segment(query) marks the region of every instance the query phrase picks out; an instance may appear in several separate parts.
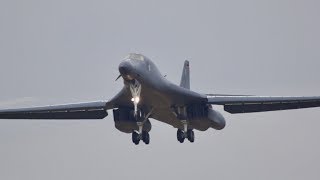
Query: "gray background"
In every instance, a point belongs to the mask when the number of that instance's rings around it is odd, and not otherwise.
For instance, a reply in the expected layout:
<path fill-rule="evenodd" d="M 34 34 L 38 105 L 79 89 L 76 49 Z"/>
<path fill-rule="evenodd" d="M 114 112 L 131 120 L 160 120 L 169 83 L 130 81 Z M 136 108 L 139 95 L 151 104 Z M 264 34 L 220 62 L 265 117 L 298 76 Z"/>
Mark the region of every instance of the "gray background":
<path fill-rule="evenodd" d="M 269 95 L 320 95 L 320 48 L 320 3 L 316 0 L 271 0 L 259 1 L 255 0 L 187 1 L 121 1 L 93 0 L 89 1 L 77 0 L 0 0 L 0 108 L 17 107 L 107 99 L 111 98 L 123 86 L 121 81 L 114 81 L 118 74 L 117 67 L 124 56 L 130 52 L 143 53 L 156 63 L 164 75 L 175 83 L 179 83 L 183 59 L 191 60 L 192 90 L 207 93 L 223 93 Z M 0 179 L 11 180 L 75 179 L 79 180 L 96 179 L 196 179 L 200 178 L 229 179 L 280 179 L 302 179 L 315 180 L 320 178 L 320 144 L 319 139 L 320 109 L 303 110 L 237 115 L 231 115 L 224 112 L 228 125 L 223 131 L 196 132 L 196 143 L 179 144 L 176 139 L 176 129 L 153 120 L 153 129 L 151 133 L 151 146 L 134 146 L 131 141 L 131 136 L 117 131 L 114 127 L 112 115 L 101 121 L 32 121 L 4 120 L 0 121 Z"/>

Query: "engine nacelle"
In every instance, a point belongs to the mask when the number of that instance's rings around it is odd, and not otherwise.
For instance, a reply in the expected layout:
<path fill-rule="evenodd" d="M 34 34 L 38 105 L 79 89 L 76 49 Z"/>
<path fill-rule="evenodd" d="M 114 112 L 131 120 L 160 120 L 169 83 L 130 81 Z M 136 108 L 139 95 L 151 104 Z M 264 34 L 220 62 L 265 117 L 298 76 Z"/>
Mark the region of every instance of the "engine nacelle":
<path fill-rule="evenodd" d="M 221 113 L 212 109 L 209 109 L 208 112 L 208 119 L 209 119 L 211 123 L 211 127 L 217 130 L 221 130 L 226 126 L 226 122 L 225 119 Z"/>
<path fill-rule="evenodd" d="M 188 107 L 187 112 L 188 119 L 189 119 L 192 126 L 196 129 L 204 131 L 211 127 L 217 130 L 220 130 L 224 128 L 226 124 L 225 118 L 222 115 L 222 114 L 217 111 L 213 110 L 211 106 L 209 105 L 193 105 Z"/>
<path fill-rule="evenodd" d="M 138 128 L 137 123 L 134 116 L 134 112 L 133 109 L 129 108 L 118 108 L 120 109 L 115 109 L 113 110 L 113 114 L 114 118 L 115 126 L 119 131 L 127 133 L 132 133 L 135 129 L 137 132 Z M 143 127 L 143 131 L 145 131 L 149 132 L 151 129 L 151 124 L 149 120 L 148 120 L 144 123 Z"/>

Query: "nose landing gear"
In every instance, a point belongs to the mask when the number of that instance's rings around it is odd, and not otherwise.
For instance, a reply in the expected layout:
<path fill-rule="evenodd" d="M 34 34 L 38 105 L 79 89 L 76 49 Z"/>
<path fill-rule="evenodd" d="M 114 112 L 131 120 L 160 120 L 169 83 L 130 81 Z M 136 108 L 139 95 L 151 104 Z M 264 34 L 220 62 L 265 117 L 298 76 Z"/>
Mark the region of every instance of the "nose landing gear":
<path fill-rule="evenodd" d="M 135 130 L 132 134 L 132 142 L 137 145 L 139 144 L 140 140 L 140 136 Z"/>
<path fill-rule="evenodd" d="M 134 115 L 137 116 L 138 112 L 138 104 L 140 101 L 141 85 L 137 80 L 133 80 L 135 81 L 128 86 L 130 86 L 130 90 L 132 97 L 131 101 L 133 102 L 134 106 Z"/>
<path fill-rule="evenodd" d="M 142 139 L 144 143 L 148 145 L 150 142 L 150 136 L 148 132 L 144 131 L 142 133 Z"/>
<path fill-rule="evenodd" d="M 134 117 L 138 127 L 138 132 L 134 131 L 132 133 L 132 142 L 136 145 L 138 145 L 141 140 L 146 144 L 149 144 L 150 142 L 150 137 L 149 132 L 143 130 L 143 126 L 146 121 L 151 114 L 153 110 L 152 110 L 147 114 L 143 113 L 138 107 L 138 105 L 140 101 L 141 88 L 141 84 L 136 80 L 134 80 L 132 81 L 134 82 L 129 84 L 130 90 L 132 97 L 131 101 L 133 102 L 134 108 Z"/>
<path fill-rule="evenodd" d="M 132 142 L 137 145 L 138 145 L 141 140 L 146 144 L 148 145 L 150 142 L 150 137 L 149 132 L 144 130 L 143 127 L 145 123 L 146 122 L 148 117 L 150 116 L 151 112 L 147 115 L 143 114 L 139 109 L 137 112 L 137 115 L 135 116 L 137 125 L 138 127 L 138 131 L 133 131 L 132 134 Z"/>
<path fill-rule="evenodd" d="M 135 131 L 132 134 L 132 142 L 136 145 L 138 145 L 139 144 L 141 140 L 146 144 L 148 145 L 150 142 L 150 136 L 148 132 L 144 131 L 143 130 L 142 134 L 140 134 Z"/>

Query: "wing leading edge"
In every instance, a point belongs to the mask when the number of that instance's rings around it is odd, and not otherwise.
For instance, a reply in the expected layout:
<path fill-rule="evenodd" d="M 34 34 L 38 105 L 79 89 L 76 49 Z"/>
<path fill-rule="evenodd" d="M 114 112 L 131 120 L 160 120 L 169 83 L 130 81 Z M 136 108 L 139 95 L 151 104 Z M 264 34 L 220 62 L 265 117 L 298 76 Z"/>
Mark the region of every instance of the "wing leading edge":
<path fill-rule="evenodd" d="M 224 105 L 224 110 L 228 112 L 233 114 L 240 113 L 248 113 L 259 112 L 272 111 L 285 110 L 298 109 L 305 108 L 320 107 L 320 96 L 308 97 L 277 97 L 255 96 L 207 96 L 208 104 L 217 105 Z"/>
<path fill-rule="evenodd" d="M 0 110 L 0 119 L 103 119 L 108 115 L 107 110 L 113 107 L 106 101 L 100 101 L 98 102 L 91 102 L 85 103 L 71 104 L 51 106 L 38 107 L 28 108 L 14 109 Z"/>

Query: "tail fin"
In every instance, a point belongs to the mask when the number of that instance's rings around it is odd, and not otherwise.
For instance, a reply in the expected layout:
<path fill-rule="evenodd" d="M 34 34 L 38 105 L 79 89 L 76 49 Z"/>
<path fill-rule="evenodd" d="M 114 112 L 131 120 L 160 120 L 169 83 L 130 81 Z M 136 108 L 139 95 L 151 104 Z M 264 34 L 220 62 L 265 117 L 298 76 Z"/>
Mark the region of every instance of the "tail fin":
<path fill-rule="evenodd" d="M 182 75 L 181 80 L 180 86 L 187 89 L 190 89 L 190 71 L 189 62 L 187 59 L 184 64 L 183 71 Z"/>

